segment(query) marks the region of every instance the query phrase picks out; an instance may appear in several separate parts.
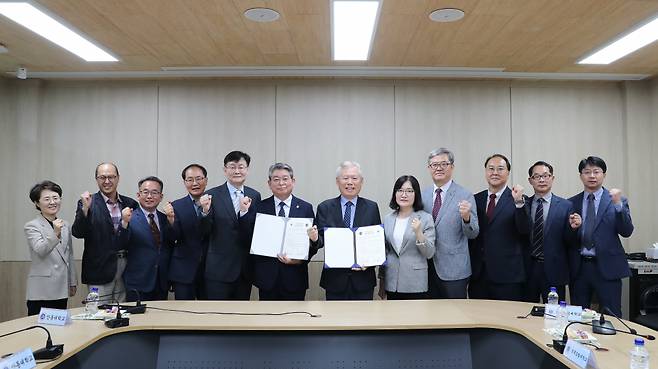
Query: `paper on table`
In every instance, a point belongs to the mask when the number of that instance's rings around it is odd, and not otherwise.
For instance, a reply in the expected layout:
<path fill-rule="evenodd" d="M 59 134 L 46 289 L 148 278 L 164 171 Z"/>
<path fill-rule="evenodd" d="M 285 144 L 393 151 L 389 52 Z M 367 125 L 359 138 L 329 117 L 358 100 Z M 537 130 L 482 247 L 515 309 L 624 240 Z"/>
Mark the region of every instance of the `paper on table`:
<path fill-rule="evenodd" d="M 277 257 L 281 249 L 281 244 L 285 230 L 285 218 L 281 217 L 258 213 L 256 215 L 255 225 L 252 240 L 250 253 L 253 254 L 272 257 Z"/>
<path fill-rule="evenodd" d="M 354 264 L 354 234 L 349 228 L 327 228 L 324 232 L 325 264 L 331 268 L 351 268 Z"/>
<path fill-rule="evenodd" d="M 381 265 L 385 262 L 386 258 L 385 251 L 385 241 L 384 230 L 381 225 L 374 225 L 372 226 L 359 227 L 355 232 L 356 258 L 356 264 L 362 267 Z"/>
<path fill-rule="evenodd" d="M 309 242 L 308 229 L 312 227 L 313 223 L 313 218 L 288 218 L 285 227 L 285 235 L 283 241 L 283 245 L 281 252 L 291 259 L 304 260 L 308 260 Z"/>

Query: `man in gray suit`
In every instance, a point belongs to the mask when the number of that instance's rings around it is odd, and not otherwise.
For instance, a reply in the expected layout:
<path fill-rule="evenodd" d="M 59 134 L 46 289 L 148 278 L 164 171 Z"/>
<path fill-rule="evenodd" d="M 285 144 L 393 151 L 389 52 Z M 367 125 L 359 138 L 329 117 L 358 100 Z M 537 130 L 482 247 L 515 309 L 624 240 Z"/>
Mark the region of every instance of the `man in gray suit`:
<path fill-rule="evenodd" d="M 431 214 L 434 220 L 436 238 L 435 243 L 436 251 L 429 265 L 428 272 L 429 289 L 428 298 L 467 298 L 467 287 L 471 273 L 471 269 L 468 240 L 476 238 L 479 232 L 479 228 L 474 197 L 471 191 L 467 190 L 452 180 L 452 174 L 454 167 L 454 154 L 446 148 L 439 148 L 429 153 L 428 160 L 428 169 L 434 183 L 432 187 L 426 188 L 422 194 L 424 210 Z"/>

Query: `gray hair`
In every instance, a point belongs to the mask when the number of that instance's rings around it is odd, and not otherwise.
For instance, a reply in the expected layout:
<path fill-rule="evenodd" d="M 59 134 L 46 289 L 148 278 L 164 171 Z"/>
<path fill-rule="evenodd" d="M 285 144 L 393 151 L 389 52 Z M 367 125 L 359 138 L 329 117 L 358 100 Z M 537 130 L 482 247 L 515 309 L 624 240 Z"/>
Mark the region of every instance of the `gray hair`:
<path fill-rule="evenodd" d="M 287 170 L 291 178 L 294 178 L 293 169 L 289 164 L 285 163 L 277 162 L 269 167 L 268 174 L 268 178 L 271 179 L 274 171 L 277 170 Z"/>
<path fill-rule="evenodd" d="M 338 178 L 343 170 L 351 168 L 357 168 L 359 175 L 359 176 L 363 177 L 360 164 L 358 162 L 352 161 L 343 161 L 339 166 L 336 171 L 336 178 Z"/>
<path fill-rule="evenodd" d="M 454 164 L 454 156 L 453 152 L 446 148 L 441 147 L 430 152 L 427 159 L 428 163 L 429 164 L 432 158 L 436 156 L 442 155 L 444 154 L 448 156 L 448 161 L 449 159 L 450 164 Z"/>

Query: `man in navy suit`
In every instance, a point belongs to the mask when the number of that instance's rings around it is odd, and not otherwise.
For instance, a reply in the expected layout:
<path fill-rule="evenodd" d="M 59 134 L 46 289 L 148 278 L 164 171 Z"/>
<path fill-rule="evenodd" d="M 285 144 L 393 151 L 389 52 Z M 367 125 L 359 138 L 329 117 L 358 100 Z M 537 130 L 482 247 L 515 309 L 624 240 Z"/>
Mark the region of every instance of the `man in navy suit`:
<path fill-rule="evenodd" d="M 527 278 L 525 286 L 525 301 L 532 302 L 540 302 L 540 297 L 545 304 L 551 287 L 555 287 L 561 299 L 564 300 L 566 287 L 569 281 L 568 252 L 571 243 L 575 242 L 575 231 L 571 228 L 569 218 L 573 210 L 571 202 L 552 193 L 552 186 L 554 179 L 553 166 L 543 161 L 538 161 L 528 169 L 528 180 L 534 191 L 534 195 L 526 199 L 525 208 L 530 221 L 530 231 L 525 255 L 526 271 Z"/>
<path fill-rule="evenodd" d="M 340 196 L 326 200 L 318 205 L 316 222 L 320 237 L 320 247 L 324 247 L 324 229 L 329 227 L 354 228 L 381 224 L 381 219 L 378 207 L 375 202 L 359 196 L 363 181 L 360 165 L 356 162 L 344 161 L 338 168 L 336 174 L 336 183 L 340 192 Z M 376 280 L 374 267 L 366 268 L 326 268 L 322 270 L 320 285 L 326 292 L 326 300 L 372 300 Z"/>
<path fill-rule="evenodd" d="M 247 177 L 250 160 L 250 155 L 240 151 L 231 151 L 224 159 L 224 173 L 227 179 L 225 183 L 209 190 L 200 200 L 202 211 L 200 226 L 202 236 L 210 237 L 206 260 L 205 273 L 206 297 L 210 300 L 249 300 L 251 291 L 252 279 L 251 265 L 249 255 L 251 235 L 244 232 L 239 223 L 239 217 L 247 216 L 252 217 L 248 212 L 256 212 L 256 206 L 249 210 L 251 202 L 259 203 L 261 199 L 260 193 L 253 189 L 244 185 Z"/>
<path fill-rule="evenodd" d="M 127 265 L 124 274 L 124 279 L 127 292 L 127 301 L 148 300 L 166 300 L 168 291 L 168 269 L 172 243 L 171 232 L 171 226 L 174 222 L 174 214 L 170 212 L 167 216 L 156 209 L 162 199 L 163 182 L 158 177 L 150 176 L 139 181 L 138 186 L 137 198 L 139 203 L 139 208 L 130 213 L 128 227 L 129 233 Z"/>
<path fill-rule="evenodd" d="M 525 274 L 523 254 L 525 246 L 524 235 L 528 233 L 529 227 L 528 219 L 524 209 L 523 188 L 518 185 L 511 189 L 506 186 L 511 168 L 510 162 L 504 155 L 494 154 L 485 160 L 485 177 L 488 183 L 488 189 L 475 195 L 480 234 L 470 244 L 470 250 L 472 273 L 469 289 L 469 298 L 522 301 L 523 295 L 523 284 L 525 280 Z"/>
<path fill-rule="evenodd" d="M 276 258 L 257 255 L 253 255 L 254 267 L 254 284 L 259 290 L 259 300 L 276 300 L 280 301 L 291 300 L 303 301 L 308 287 L 308 262 L 317 251 L 318 245 L 318 236 L 317 225 L 308 229 L 309 237 L 309 245 L 308 260 L 302 260 L 292 259 L 283 253 Z M 290 165 L 283 163 L 276 163 L 269 167 L 268 176 L 268 185 L 274 195 L 254 205 L 258 213 L 279 216 L 289 218 L 315 218 L 312 204 L 292 195 L 295 182 L 293 170 Z"/>
<path fill-rule="evenodd" d="M 97 288 L 103 302 L 123 301 L 125 297 L 125 289 L 122 276 L 126 266 L 127 222 L 126 218 L 130 211 L 138 207 L 137 202 L 132 198 L 118 194 L 117 189 L 120 180 L 119 171 L 116 165 L 112 163 L 100 163 L 95 170 L 95 176 L 99 191 L 93 195 L 85 191 L 78 202 L 75 218 L 72 228 L 72 236 L 84 239 L 84 248 L 82 260 L 82 282 L 90 288 Z"/>
<path fill-rule="evenodd" d="M 606 307 L 621 317 L 621 279 L 630 276 L 630 271 L 619 236 L 630 237 L 634 229 L 627 200 L 622 194 L 621 190 L 615 188 L 608 190 L 603 187 L 607 166 L 603 159 L 592 155 L 580 161 L 578 168 L 584 191 L 571 198 L 576 213 L 571 220 L 572 226 L 580 228 L 578 232 L 579 245 L 570 249 L 570 262 L 572 277 L 570 288 L 572 304 L 589 307 L 593 291 L 597 294 L 601 308 Z"/>
<path fill-rule="evenodd" d="M 176 300 L 186 300 L 205 299 L 204 275 L 205 271 L 204 267 L 208 245 L 208 240 L 200 235 L 199 224 L 201 212 L 200 197 L 204 194 L 207 183 L 207 170 L 199 164 L 191 164 L 183 169 L 182 174 L 183 183 L 188 191 L 187 195 L 165 206 L 165 213 L 173 212 L 175 216 L 173 227 L 175 242 L 169 269 L 169 279 L 173 284 Z"/>

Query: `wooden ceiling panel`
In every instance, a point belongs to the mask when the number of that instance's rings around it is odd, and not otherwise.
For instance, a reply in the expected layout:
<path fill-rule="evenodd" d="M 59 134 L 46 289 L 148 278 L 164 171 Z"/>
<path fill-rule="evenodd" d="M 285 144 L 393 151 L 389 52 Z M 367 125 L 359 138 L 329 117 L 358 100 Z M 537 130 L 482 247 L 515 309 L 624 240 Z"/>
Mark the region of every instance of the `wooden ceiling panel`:
<path fill-rule="evenodd" d="M 585 72 L 658 74 L 658 46 L 651 45 L 608 66 L 583 66 L 574 64 L 577 60 L 634 26 L 658 14 L 658 0 L 384 0 L 370 58 L 367 62 L 332 62 L 331 57 L 330 0 L 38 0 L 42 6 L 93 39 L 120 58 L 120 63 L 88 63 L 0 16 L 0 43 L 6 44 L 10 52 L 0 56 L 0 68 L 11 71 L 21 65 L 35 71 L 153 71 L 169 66 L 185 67 L 210 66 L 303 66 L 360 65 L 402 67 L 488 67 L 520 72 Z M 455 7 L 465 10 L 466 18 L 454 23 L 433 23 L 427 17 L 433 9 Z M 269 7 L 280 12 L 280 19 L 270 23 L 254 23 L 243 16 L 244 11 L 254 7 Z"/>

